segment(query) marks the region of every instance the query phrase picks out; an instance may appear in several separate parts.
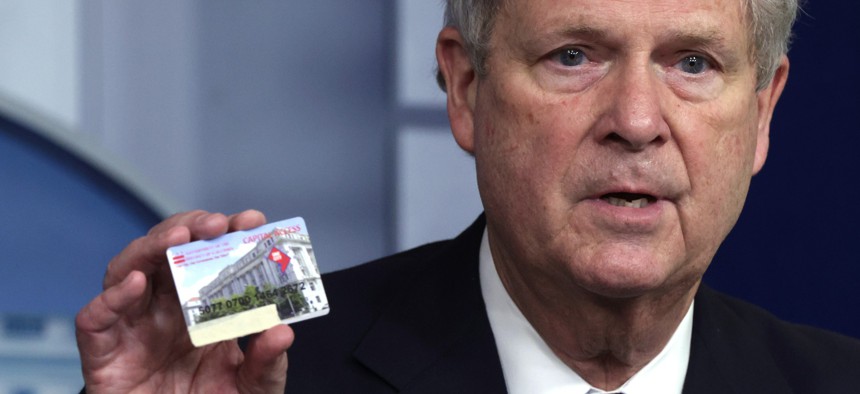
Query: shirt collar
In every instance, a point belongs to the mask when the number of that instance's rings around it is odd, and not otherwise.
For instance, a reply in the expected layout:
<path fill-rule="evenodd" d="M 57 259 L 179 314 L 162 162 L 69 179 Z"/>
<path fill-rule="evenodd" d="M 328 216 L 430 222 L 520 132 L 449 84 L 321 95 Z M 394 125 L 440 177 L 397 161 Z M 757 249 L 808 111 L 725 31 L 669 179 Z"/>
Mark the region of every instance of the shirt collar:
<path fill-rule="evenodd" d="M 510 394 L 531 393 L 575 393 L 590 394 L 607 392 L 592 387 L 557 357 L 525 318 L 504 288 L 498 275 L 489 247 L 488 235 L 485 229 L 482 239 L 479 258 L 482 293 L 497 347 L 507 388 Z M 689 360 L 693 307 L 692 305 L 665 347 L 659 354 L 622 386 L 609 393 L 622 392 L 626 394 L 664 393 L 671 394 L 681 394 Z"/>

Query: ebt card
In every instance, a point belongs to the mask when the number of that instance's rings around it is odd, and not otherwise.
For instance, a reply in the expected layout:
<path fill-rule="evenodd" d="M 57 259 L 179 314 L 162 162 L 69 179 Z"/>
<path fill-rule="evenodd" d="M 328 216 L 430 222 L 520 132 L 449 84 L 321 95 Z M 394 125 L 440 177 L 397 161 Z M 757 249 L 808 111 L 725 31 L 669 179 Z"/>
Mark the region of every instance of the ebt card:
<path fill-rule="evenodd" d="M 198 347 L 259 332 L 281 323 L 287 324 L 327 314 L 329 307 L 304 220 L 300 217 L 268 224 L 251 230 L 230 233 L 215 239 L 194 242 L 169 248 L 167 255 L 191 341 Z"/>

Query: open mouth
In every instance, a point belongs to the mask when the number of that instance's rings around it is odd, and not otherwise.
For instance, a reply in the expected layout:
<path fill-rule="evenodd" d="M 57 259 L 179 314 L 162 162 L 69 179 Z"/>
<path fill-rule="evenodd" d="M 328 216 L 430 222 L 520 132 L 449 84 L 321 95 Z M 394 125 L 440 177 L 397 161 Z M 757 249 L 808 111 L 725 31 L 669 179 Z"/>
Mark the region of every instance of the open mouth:
<path fill-rule="evenodd" d="M 643 208 L 657 201 L 653 195 L 630 193 L 609 193 L 599 197 L 603 200 L 614 206 L 634 208 Z"/>

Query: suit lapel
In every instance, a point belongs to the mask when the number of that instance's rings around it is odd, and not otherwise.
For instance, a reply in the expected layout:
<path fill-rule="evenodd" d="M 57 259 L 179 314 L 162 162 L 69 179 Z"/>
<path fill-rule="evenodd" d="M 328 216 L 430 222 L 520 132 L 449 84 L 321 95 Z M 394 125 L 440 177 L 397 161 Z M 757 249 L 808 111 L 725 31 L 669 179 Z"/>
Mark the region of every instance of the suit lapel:
<path fill-rule="evenodd" d="M 505 392 L 505 386 L 500 364 L 481 293 L 478 270 L 478 254 L 485 220 L 481 217 L 445 249 L 431 257 L 426 270 L 397 294 L 393 294 L 395 302 L 377 320 L 354 353 L 357 360 L 400 391 L 413 392 Z"/>
<path fill-rule="evenodd" d="M 486 393 L 505 392 L 505 384 L 492 332 L 488 321 L 480 287 L 478 268 L 479 245 L 485 223 L 482 217 L 444 249 L 431 256 L 424 272 L 392 296 L 392 304 L 371 327 L 353 354 L 360 363 L 401 392 L 482 392 Z M 735 312 L 703 283 L 696 297 L 690 359 L 683 392 L 695 394 L 757 393 L 761 392 L 788 393 L 793 392 L 775 364 L 766 345 Z"/>
<path fill-rule="evenodd" d="M 690 359 L 683 392 L 695 394 L 704 393 L 789 393 L 793 392 L 772 358 L 762 338 L 757 337 L 752 329 L 727 305 L 718 298 L 714 291 L 708 288 L 703 284 L 696 297 Z"/>

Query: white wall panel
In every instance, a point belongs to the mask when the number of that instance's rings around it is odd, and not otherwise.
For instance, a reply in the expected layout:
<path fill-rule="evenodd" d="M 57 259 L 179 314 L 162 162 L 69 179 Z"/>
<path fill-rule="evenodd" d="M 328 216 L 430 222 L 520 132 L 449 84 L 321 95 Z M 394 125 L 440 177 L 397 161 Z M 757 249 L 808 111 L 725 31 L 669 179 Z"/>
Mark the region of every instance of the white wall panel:
<path fill-rule="evenodd" d="M 443 23 L 443 6 L 441 1 L 415 0 L 399 0 L 398 4 L 396 41 L 397 71 L 397 98 L 400 105 L 410 107 L 444 106 L 445 100 L 445 94 L 436 86 L 435 75 L 436 64 L 435 55 L 435 45 L 436 37 Z"/>
<path fill-rule="evenodd" d="M 397 151 L 397 189 L 396 193 L 397 209 L 397 246 L 400 250 L 416 246 L 427 242 L 454 237 L 471 223 L 482 210 L 477 188 L 473 158 L 459 148 L 450 133 L 446 129 L 412 128 L 407 127 L 398 132 Z"/>
<path fill-rule="evenodd" d="M 1 0 L 0 5 L 0 52 L 2 56 L 0 63 L 0 93 L 37 110 L 68 128 L 77 129 L 79 107 L 78 26 L 78 1 L 28 0 Z"/>

